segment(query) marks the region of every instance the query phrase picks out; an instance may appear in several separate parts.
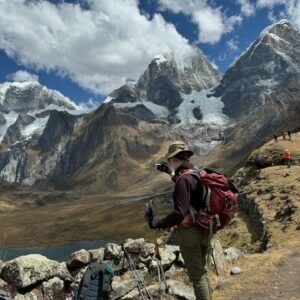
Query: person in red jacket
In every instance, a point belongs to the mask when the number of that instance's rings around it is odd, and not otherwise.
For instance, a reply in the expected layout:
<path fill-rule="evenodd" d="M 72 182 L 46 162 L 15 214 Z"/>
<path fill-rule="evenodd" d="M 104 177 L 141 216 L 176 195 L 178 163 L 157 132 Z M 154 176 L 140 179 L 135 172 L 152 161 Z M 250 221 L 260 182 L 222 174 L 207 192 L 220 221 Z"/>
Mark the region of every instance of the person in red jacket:
<path fill-rule="evenodd" d="M 174 226 L 178 226 L 178 238 L 180 250 L 186 265 L 189 277 L 193 285 L 195 294 L 197 300 L 210 300 L 212 292 L 211 285 L 207 273 L 207 267 L 206 265 L 208 252 L 210 247 L 210 237 L 206 235 L 197 227 L 185 228 L 180 227 L 180 225 L 191 206 L 198 212 L 204 205 L 201 200 L 203 197 L 203 189 L 202 185 L 196 178 L 189 174 L 180 174 L 183 169 L 193 169 L 194 165 L 189 161 L 193 154 L 184 142 L 174 142 L 169 147 L 166 157 L 170 166 L 175 171 L 171 174 L 171 178 L 175 183 L 175 188 L 173 194 L 173 204 L 174 208 L 172 212 L 163 219 L 153 219 L 149 221 L 150 228 L 169 228 Z"/>
<path fill-rule="evenodd" d="M 287 164 L 288 168 L 290 168 L 292 160 L 292 153 L 287 149 L 285 149 L 284 156 L 285 160 Z"/>

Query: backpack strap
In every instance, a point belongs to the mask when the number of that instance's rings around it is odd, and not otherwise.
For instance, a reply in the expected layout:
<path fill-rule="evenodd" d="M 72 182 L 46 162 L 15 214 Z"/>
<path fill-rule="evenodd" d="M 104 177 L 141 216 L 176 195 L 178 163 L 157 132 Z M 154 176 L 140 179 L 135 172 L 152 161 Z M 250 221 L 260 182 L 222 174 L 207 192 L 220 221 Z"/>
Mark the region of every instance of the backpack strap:
<path fill-rule="evenodd" d="M 205 186 L 201 180 L 200 175 L 199 175 L 202 171 L 206 171 L 206 169 L 201 169 L 196 168 L 192 169 L 185 169 L 180 172 L 178 177 L 177 180 L 182 175 L 192 175 L 202 186 L 203 190 L 202 201 L 209 212 L 211 211 L 210 200 L 211 194 L 211 190 L 209 186 Z M 194 222 L 194 219 L 195 221 L 194 214 L 198 212 L 190 205 L 189 206 L 189 210 L 192 216 Z"/>

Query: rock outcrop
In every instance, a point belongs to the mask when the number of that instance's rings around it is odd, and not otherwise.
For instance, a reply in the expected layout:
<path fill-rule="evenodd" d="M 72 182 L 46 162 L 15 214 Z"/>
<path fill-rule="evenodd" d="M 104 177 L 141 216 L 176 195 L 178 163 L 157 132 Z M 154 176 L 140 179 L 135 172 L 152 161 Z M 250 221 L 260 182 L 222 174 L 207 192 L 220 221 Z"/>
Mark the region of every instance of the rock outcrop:
<path fill-rule="evenodd" d="M 5 262 L 0 273 L 0 289 L 9 292 L 14 299 L 43 299 L 52 300 L 63 299 L 65 293 L 70 292 L 69 287 L 76 294 L 81 280 L 89 264 L 96 261 L 112 267 L 114 271 L 114 276 L 112 284 L 112 292 L 109 299 L 139 299 L 140 295 L 137 286 L 136 272 L 137 272 L 147 288 L 148 292 L 152 295 L 153 299 L 157 298 L 165 287 L 158 283 L 156 268 L 157 268 L 157 262 L 155 256 L 154 245 L 141 239 L 134 240 L 128 239 L 123 244 L 128 255 L 127 257 L 119 244 L 108 243 L 104 248 L 89 250 L 82 249 L 71 254 L 67 263 L 61 263 L 48 259 L 43 256 L 35 254 L 19 257 L 13 260 Z M 161 253 L 163 267 L 167 278 L 168 294 L 165 295 L 165 299 L 183 299 L 190 300 L 195 299 L 192 287 L 186 284 L 187 280 L 187 275 L 178 246 L 170 245 L 166 245 L 160 249 Z M 229 262 L 224 257 L 222 248 L 216 240 L 213 244 L 217 266 L 225 277 L 230 272 L 222 267 Z M 128 257 L 129 256 L 135 269 L 129 264 Z"/>

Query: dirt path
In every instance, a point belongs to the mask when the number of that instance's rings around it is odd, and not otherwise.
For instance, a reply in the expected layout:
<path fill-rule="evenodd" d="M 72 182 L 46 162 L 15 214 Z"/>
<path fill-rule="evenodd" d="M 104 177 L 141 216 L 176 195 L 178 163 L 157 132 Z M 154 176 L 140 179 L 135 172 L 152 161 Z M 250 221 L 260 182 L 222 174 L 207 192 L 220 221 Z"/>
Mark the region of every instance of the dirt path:
<path fill-rule="evenodd" d="M 237 295 L 232 298 L 232 300 L 272 300 L 276 299 L 285 300 L 300 300 L 300 282 L 299 284 L 300 276 L 300 252 L 297 252 L 296 254 L 288 258 L 285 263 L 272 269 L 267 275 L 268 277 L 264 280 L 259 282 L 251 283 L 245 288 Z"/>

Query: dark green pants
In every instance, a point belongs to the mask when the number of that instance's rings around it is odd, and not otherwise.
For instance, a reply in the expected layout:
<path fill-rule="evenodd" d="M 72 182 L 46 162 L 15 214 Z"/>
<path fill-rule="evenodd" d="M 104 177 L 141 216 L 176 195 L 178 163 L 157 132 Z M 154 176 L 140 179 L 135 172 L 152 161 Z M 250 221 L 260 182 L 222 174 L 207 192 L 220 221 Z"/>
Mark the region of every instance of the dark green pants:
<path fill-rule="evenodd" d="M 211 285 L 207 274 L 207 270 L 206 266 L 208 250 L 210 245 L 210 238 L 206 235 L 201 232 L 197 227 L 193 227 L 186 229 L 182 228 L 178 228 L 178 238 L 180 250 L 182 254 L 188 273 L 190 279 L 193 284 L 195 295 L 197 300 L 212 300 L 211 292 L 212 293 Z"/>

